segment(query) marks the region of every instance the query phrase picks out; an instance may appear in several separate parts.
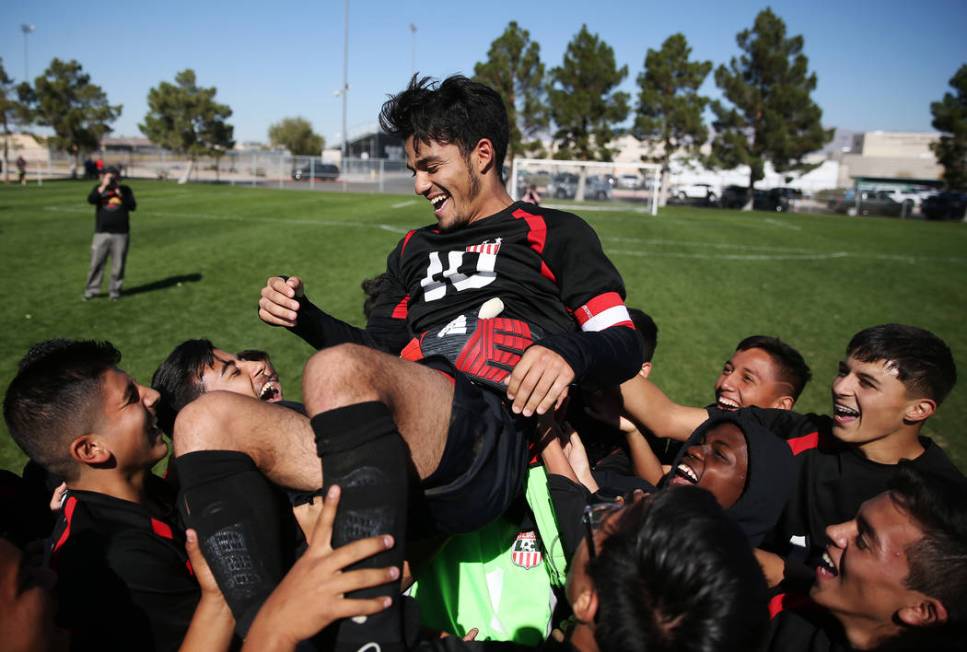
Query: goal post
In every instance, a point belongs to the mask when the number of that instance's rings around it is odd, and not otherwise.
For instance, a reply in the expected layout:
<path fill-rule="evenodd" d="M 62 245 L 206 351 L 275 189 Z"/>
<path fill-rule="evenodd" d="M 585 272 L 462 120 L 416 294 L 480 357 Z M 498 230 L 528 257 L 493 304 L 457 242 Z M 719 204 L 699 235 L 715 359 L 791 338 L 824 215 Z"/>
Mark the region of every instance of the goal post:
<path fill-rule="evenodd" d="M 508 183 L 508 191 L 515 200 L 521 200 L 531 188 L 539 194 L 543 205 L 559 205 L 564 208 L 581 208 L 587 210 L 634 210 L 647 211 L 656 216 L 660 191 L 661 166 L 653 163 L 627 162 L 605 162 L 570 160 L 514 158 Z"/>

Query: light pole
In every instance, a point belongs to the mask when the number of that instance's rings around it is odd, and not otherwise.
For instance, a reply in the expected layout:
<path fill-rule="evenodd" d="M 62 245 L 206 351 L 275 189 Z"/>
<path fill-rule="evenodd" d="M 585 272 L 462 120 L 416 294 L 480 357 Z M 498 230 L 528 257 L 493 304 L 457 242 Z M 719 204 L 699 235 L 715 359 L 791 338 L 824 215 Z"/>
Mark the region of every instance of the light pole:
<path fill-rule="evenodd" d="M 29 83 L 28 49 L 28 40 L 27 38 L 30 33 L 34 32 L 36 28 L 33 24 L 21 24 L 21 30 L 24 36 L 24 81 Z"/>
<path fill-rule="evenodd" d="M 415 64 L 416 44 L 416 38 L 417 26 L 412 23 L 409 26 L 412 35 L 411 44 L 411 74 L 414 75 L 416 74 Z"/>
<path fill-rule="evenodd" d="M 342 98 L 342 164 L 345 170 L 346 160 L 348 156 L 347 108 L 347 97 L 349 88 L 348 81 L 348 59 L 349 47 L 348 43 L 349 31 L 349 0 L 344 0 L 344 58 L 343 75 Z"/>

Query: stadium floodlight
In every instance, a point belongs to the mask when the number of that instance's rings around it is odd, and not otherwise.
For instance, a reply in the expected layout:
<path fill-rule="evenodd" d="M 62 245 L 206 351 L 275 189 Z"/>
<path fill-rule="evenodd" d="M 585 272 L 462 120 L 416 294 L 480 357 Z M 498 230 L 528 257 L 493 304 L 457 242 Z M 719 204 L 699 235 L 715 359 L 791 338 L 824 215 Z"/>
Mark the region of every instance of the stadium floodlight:
<path fill-rule="evenodd" d="M 348 156 L 347 108 L 347 98 L 349 89 L 348 76 L 349 34 L 349 0 L 344 0 L 344 51 L 342 95 L 342 130 L 343 134 L 341 158 L 344 163 Z"/>
<path fill-rule="evenodd" d="M 417 27 L 414 23 L 410 23 L 409 28 L 411 35 L 411 75 L 416 75 L 415 55 L 416 57 L 416 37 Z"/>
<path fill-rule="evenodd" d="M 629 161 L 601 162 L 593 161 L 514 158 L 507 190 L 515 200 L 520 199 L 531 186 L 540 194 L 543 206 L 565 201 L 581 203 L 581 210 L 625 210 L 637 208 L 657 216 L 661 169 L 660 164 Z"/>
<path fill-rule="evenodd" d="M 21 25 L 21 30 L 24 36 L 24 81 L 29 83 L 28 46 L 28 35 L 36 30 L 35 25 L 25 23 Z"/>

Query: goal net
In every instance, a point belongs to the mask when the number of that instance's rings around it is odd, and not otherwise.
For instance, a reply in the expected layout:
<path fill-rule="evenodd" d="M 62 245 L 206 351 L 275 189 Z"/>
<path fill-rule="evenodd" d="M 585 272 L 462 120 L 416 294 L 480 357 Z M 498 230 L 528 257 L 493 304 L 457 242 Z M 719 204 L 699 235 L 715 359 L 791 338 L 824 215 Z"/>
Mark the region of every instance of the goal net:
<path fill-rule="evenodd" d="M 572 160 L 514 158 L 507 189 L 515 200 L 525 199 L 529 192 L 536 192 L 540 197 L 540 204 L 553 207 L 572 208 L 580 206 L 582 210 L 641 210 L 656 215 L 660 185 L 660 165 L 645 163 L 623 162 L 596 162 Z"/>

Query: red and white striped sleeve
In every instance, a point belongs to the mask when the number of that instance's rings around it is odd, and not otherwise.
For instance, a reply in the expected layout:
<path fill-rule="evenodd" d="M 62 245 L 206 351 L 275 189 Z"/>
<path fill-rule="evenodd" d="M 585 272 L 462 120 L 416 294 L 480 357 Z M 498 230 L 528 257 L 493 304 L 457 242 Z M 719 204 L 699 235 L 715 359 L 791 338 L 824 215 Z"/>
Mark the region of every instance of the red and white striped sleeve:
<path fill-rule="evenodd" d="M 574 311 L 574 315 L 583 332 L 597 332 L 613 326 L 621 326 L 630 328 L 634 331 L 634 325 L 622 298 L 617 292 L 606 292 L 591 299 Z"/>

